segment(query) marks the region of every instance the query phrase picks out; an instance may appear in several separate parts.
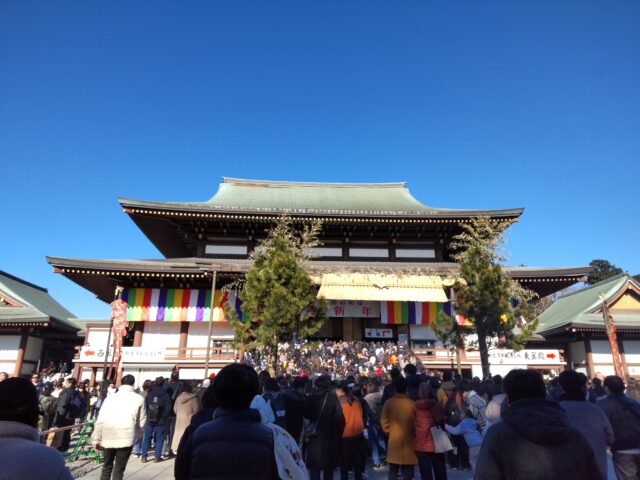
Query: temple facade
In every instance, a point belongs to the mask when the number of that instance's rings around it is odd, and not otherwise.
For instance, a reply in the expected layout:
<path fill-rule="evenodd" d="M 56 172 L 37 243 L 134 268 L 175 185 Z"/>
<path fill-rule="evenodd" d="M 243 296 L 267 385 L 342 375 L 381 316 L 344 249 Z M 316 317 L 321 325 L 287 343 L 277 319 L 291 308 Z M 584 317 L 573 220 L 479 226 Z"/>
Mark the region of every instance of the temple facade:
<path fill-rule="evenodd" d="M 366 184 L 282 182 L 223 178 L 217 193 L 206 202 L 160 202 L 119 199 L 122 208 L 163 256 L 153 260 L 110 260 L 46 257 L 56 271 L 85 288 L 107 303 L 114 301 L 116 290 L 126 305 L 127 332 L 122 353 L 123 371 L 149 377 L 179 368 L 183 378 L 203 378 L 206 366 L 208 329 L 210 320 L 213 340 L 209 363 L 214 370 L 234 359 L 232 330 L 220 306 L 227 300 L 242 311 L 236 292 L 223 293 L 223 287 L 243 276 L 250 266 L 249 256 L 282 214 L 288 216 L 296 226 L 318 219 L 322 220 L 321 243 L 305 267 L 318 286 L 319 295 L 329 300 L 329 317 L 317 338 L 353 340 L 390 340 L 407 342 L 430 368 L 451 368 L 454 353 L 439 346 L 428 325 L 440 309 L 451 313 L 451 287 L 456 266 L 451 257 L 451 241 L 465 223 L 482 216 L 507 225 L 518 221 L 524 209 L 480 210 L 443 209 L 426 206 L 413 197 L 404 183 Z M 589 267 L 561 268 L 505 267 L 506 274 L 543 297 L 584 280 Z M 109 329 L 100 325 L 87 329 L 86 343 L 79 353 L 78 363 L 82 376 L 94 375 L 103 362 Z M 524 367 L 561 368 L 564 352 L 552 351 L 552 357 L 518 358 Z M 479 355 L 463 354 L 463 368 L 475 372 L 479 367 Z"/>

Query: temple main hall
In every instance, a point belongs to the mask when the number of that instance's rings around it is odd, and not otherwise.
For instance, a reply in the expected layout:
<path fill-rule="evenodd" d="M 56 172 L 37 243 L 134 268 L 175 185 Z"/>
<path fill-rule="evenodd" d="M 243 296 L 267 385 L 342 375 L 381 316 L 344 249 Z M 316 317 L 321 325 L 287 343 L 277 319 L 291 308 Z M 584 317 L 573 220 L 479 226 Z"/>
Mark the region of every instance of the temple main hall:
<path fill-rule="evenodd" d="M 291 182 L 223 178 L 213 198 L 203 202 L 171 202 L 119 199 L 120 206 L 159 252 L 159 258 L 150 260 L 132 259 L 113 260 L 46 257 L 56 271 L 89 291 L 108 304 L 114 301 L 116 290 L 126 305 L 127 332 L 122 353 L 122 371 L 151 378 L 178 368 L 183 378 L 204 378 L 210 320 L 212 324 L 212 347 L 208 362 L 216 369 L 234 359 L 233 332 L 220 307 L 223 300 L 238 303 L 237 295 L 223 292 L 225 286 L 241 278 L 251 266 L 249 255 L 280 217 L 287 214 L 295 225 L 304 225 L 316 219 L 322 220 L 321 243 L 305 267 L 318 286 L 319 295 L 329 300 L 329 317 L 316 338 L 377 341 L 388 340 L 408 343 L 431 368 L 450 368 L 452 352 L 438 343 L 428 325 L 439 310 L 451 311 L 451 286 L 456 267 L 451 255 L 451 239 L 461 231 L 461 225 L 481 216 L 509 225 L 519 221 L 524 209 L 467 210 L 429 207 L 413 197 L 405 183 L 372 184 Z M 590 267 L 554 268 L 503 267 L 507 274 L 543 298 L 584 280 Z M 80 377 L 91 378 L 103 364 L 109 329 L 104 324 L 88 325 L 85 345 L 80 349 L 77 364 Z M 471 370 L 479 365 L 479 357 L 471 351 L 463 356 L 463 368 Z M 562 352 L 540 366 L 561 368 Z M 527 366 L 536 366 L 535 358 Z"/>

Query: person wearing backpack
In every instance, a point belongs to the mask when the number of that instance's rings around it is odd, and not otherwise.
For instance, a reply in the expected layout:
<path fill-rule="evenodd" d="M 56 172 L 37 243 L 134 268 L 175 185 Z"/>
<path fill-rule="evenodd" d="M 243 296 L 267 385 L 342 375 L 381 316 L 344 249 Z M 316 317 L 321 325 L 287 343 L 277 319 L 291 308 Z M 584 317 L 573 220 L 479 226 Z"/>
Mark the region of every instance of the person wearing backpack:
<path fill-rule="evenodd" d="M 155 386 L 147 395 L 145 399 L 146 419 L 146 423 L 144 430 L 142 445 L 141 460 L 144 464 L 147 460 L 147 455 L 152 437 L 155 443 L 155 463 L 162 461 L 162 453 L 165 435 L 165 427 L 167 423 L 167 418 L 172 407 L 172 403 L 170 395 L 163 387 L 165 382 L 163 377 L 158 377 L 155 381 Z"/>
<path fill-rule="evenodd" d="M 480 431 L 484 430 L 486 423 L 486 417 L 487 401 L 484 396 L 485 392 L 484 387 L 481 383 L 478 383 L 464 389 L 469 391 L 465 395 L 465 399 L 469 410 L 473 418 L 477 420 Z"/>
<path fill-rule="evenodd" d="M 456 426 L 462 421 L 462 410 L 467 407 L 463 397 L 463 387 L 457 386 L 452 390 L 446 390 L 448 399 L 444 407 L 445 415 L 445 425 Z M 465 440 L 463 435 L 450 434 L 451 441 L 454 446 L 454 450 L 448 452 L 448 459 L 451 470 L 470 470 L 471 466 L 469 458 L 469 448 Z"/>
<path fill-rule="evenodd" d="M 56 413 L 54 421 L 54 427 L 59 428 L 70 426 L 74 424 L 75 420 L 80 414 L 81 402 L 80 396 L 76 391 L 76 378 L 70 377 L 64 381 L 64 389 L 60 392 L 56 408 Z M 58 450 L 65 453 L 69 449 L 71 438 L 71 429 L 61 432 L 61 439 L 56 441 Z"/>

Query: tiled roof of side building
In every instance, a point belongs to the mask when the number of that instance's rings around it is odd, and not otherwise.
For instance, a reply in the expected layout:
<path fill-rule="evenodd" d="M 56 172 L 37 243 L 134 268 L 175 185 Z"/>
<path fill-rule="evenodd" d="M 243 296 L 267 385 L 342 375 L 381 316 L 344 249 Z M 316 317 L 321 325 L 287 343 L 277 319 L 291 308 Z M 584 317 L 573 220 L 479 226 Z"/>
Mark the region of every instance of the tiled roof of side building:
<path fill-rule="evenodd" d="M 45 318 L 50 318 L 56 321 L 64 327 L 68 329 L 76 329 L 76 327 L 70 319 L 76 317 L 59 303 L 48 293 L 47 289 L 38 286 L 0 270 L 0 293 L 3 293 L 21 306 L 19 307 L 3 307 L 0 312 L 0 321 L 6 322 L 11 320 L 20 321 L 35 320 Z"/>
<path fill-rule="evenodd" d="M 392 183 L 324 183 L 234 179 L 224 177 L 217 192 L 210 200 L 203 202 L 160 202 L 118 199 L 123 207 L 197 211 L 246 212 L 267 214 L 271 213 L 280 214 L 285 213 L 307 215 L 362 215 L 385 216 L 392 215 L 415 216 L 454 217 L 479 216 L 483 215 L 513 218 L 522 214 L 523 209 L 486 210 L 466 210 L 435 208 L 427 206 L 414 198 L 404 182 Z"/>
<path fill-rule="evenodd" d="M 604 295 L 605 299 L 609 299 L 623 288 L 626 283 L 630 281 L 640 286 L 630 275 L 623 273 L 603 281 L 575 291 L 570 292 L 560 297 L 540 315 L 537 333 L 544 334 L 572 324 L 584 324 L 604 327 L 602 315 L 590 313 L 601 304 L 600 294 Z M 625 320 L 635 320 L 636 324 L 640 327 L 640 314 L 624 315 Z"/>

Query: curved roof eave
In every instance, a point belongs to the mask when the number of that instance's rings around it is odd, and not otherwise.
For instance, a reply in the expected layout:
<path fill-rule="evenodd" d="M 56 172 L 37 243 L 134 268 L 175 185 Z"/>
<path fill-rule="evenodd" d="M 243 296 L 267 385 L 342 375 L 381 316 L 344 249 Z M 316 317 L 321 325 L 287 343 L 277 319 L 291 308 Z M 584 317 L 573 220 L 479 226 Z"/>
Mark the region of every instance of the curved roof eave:
<path fill-rule="evenodd" d="M 378 217 L 397 216 L 434 218 L 461 218 L 486 216 L 491 217 L 504 217 L 509 218 L 520 217 L 525 208 L 485 210 L 473 210 L 436 208 L 421 210 L 353 210 L 345 209 L 341 210 L 301 209 L 282 209 L 267 207 L 261 208 L 221 206 L 213 205 L 208 202 L 163 202 L 138 200 L 118 198 L 120 205 L 125 209 L 129 208 L 147 210 L 172 211 L 206 213 L 225 213 L 236 214 L 240 213 L 258 215 L 281 215 L 286 214 L 312 217 L 319 216 L 374 216 Z"/>

